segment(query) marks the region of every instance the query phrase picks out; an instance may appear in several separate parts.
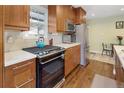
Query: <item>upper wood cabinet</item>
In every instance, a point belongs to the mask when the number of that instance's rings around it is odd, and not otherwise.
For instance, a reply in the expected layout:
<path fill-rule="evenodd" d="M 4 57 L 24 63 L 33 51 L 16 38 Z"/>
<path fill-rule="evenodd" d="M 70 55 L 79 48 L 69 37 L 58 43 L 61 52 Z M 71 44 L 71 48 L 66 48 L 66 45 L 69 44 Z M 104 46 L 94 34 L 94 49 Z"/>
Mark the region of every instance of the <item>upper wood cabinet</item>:
<path fill-rule="evenodd" d="M 57 20 L 56 18 L 57 22 L 57 32 L 64 32 L 65 30 L 66 22 L 65 24 L 66 21 L 64 15 L 64 7 L 66 6 L 62 5 L 58 5 L 57 7 L 56 5 L 57 17 L 56 15 Z"/>
<path fill-rule="evenodd" d="M 57 28 L 56 17 L 56 6 L 48 6 L 48 31 L 51 33 L 57 32 Z"/>
<path fill-rule="evenodd" d="M 68 5 L 64 6 L 64 16 L 66 20 L 72 20 L 70 21 L 74 22 L 75 14 L 74 9 L 71 5 Z"/>
<path fill-rule="evenodd" d="M 12 88 L 16 88 L 14 87 L 23 88 L 35 88 L 36 86 L 36 70 L 35 68 L 36 64 L 35 59 L 31 59 L 31 60 L 26 61 L 12 65 L 5 68 L 5 86 L 3 87 Z"/>
<path fill-rule="evenodd" d="M 75 19 L 75 8 L 70 5 L 69 7 L 68 5 L 68 15 L 67 19 L 73 22 L 71 23 L 74 23 Z"/>
<path fill-rule="evenodd" d="M 80 8 L 75 8 L 70 5 L 60 5 L 54 6 L 56 5 L 52 5 L 48 6 L 48 28 L 50 33 L 58 32 L 62 32 L 66 31 L 66 21 L 68 20 L 75 24 L 79 24 L 87 22 L 86 21 L 84 17 L 86 14 L 86 13 L 83 9 L 79 7 Z"/>
<path fill-rule="evenodd" d="M 65 31 L 65 22 L 64 9 L 64 5 L 56 5 L 58 6 L 53 5 L 49 5 L 48 8 L 48 28 L 50 33 L 57 32 L 61 32 Z"/>
<path fill-rule="evenodd" d="M 3 20 L 3 7 L 4 6 L 0 5 L 0 88 L 3 87 L 3 62 L 4 64 L 3 59 L 3 32 L 4 28 L 2 27 L 4 27 Z"/>
<path fill-rule="evenodd" d="M 86 11 L 84 10 L 80 7 L 79 8 L 75 8 L 75 24 L 87 23 L 86 22 L 86 20 L 84 16 L 86 15 Z"/>
<path fill-rule="evenodd" d="M 30 6 L 26 5 L 6 5 L 5 8 L 5 28 L 8 29 L 21 30 L 24 31 L 22 30 L 26 31 L 24 30 L 29 30 L 30 24 L 29 20 L 30 18 Z"/>

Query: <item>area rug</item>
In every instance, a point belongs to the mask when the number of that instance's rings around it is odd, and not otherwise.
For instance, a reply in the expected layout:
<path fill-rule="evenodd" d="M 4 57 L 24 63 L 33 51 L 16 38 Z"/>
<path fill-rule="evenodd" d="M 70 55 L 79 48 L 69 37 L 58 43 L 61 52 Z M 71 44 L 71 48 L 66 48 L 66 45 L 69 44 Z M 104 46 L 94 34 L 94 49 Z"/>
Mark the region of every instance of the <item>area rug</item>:
<path fill-rule="evenodd" d="M 116 80 L 110 78 L 97 74 L 95 74 L 91 87 L 92 88 L 119 88 L 124 87 L 124 84 L 119 82 L 120 83 L 116 82 Z"/>

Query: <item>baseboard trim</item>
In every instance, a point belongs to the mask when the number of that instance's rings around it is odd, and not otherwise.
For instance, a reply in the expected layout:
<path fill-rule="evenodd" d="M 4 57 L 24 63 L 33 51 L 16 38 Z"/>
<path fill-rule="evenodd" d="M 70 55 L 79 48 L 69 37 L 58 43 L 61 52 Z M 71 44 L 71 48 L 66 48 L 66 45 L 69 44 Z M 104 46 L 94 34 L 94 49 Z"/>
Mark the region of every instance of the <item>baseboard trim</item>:
<path fill-rule="evenodd" d="M 99 51 L 89 51 L 89 53 L 100 54 L 102 53 Z"/>

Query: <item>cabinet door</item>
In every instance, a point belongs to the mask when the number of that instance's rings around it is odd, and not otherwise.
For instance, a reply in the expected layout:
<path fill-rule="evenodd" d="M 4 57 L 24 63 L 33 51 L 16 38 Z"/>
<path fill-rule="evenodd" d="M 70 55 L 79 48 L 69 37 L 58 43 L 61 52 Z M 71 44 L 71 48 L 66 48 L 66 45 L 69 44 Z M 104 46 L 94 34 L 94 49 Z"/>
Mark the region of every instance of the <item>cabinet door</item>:
<path fill-rule="evenodd" d="M 76 66 L 80 64 L 80 45 L 76 46 L 70 48 L 66 50 L 65 55 L 65 76 L 67 76 Z"/>
<path fill-rule="evenodd" d="M 74 18 L 75 12 L 74 14 L 74 9 L 71 5 L 69 8 L 70 8 L 69 11 L 70 11 L 69 18 L 74 24 Z"/>
<path fill-rule="evenodd" d="M 5 69 L 5 87 L 10 87 L 8 88 L 14 87 L 25 88 L 29 87 L 30 88 L 35 87 L 35 72 L 36 74 L 35 65 L 35 59 L 31 60 L 29 60 L 21 63 L 10 66 L 6 68 Z"/>
<path fill-rule="evenodd" d="M 75 12 L 74 8 L 70 5 L 66 5 L 65 7 L 64 5 L 64 12 L 65 20 L 69 20 L 73 22 L 74 22 Z"/>
<path fill-rule="evenodd" d="M 73 56 L 72 54 L 73 58 L 73 62 L 72 60 L 73 65 L 73 69 L 76 67 L 78 67 L 76 66 L 80 64 L 80 45 L 78 45 L 73 47 L 72 48 L 72 52 Z"/>
<path fill-rule="evenodd" d="M 57 26 L 56 21 L 57 23 L 56 18 L 56 6 L 54 5 L 49 5 L 48 8 L 48 29 L 50 33 L 51 33 L 57 32 L 57 28 L 56 30 Z"/>
<path fill-rule="evenodd" d="M 122 82 L 124 82 L 124 71 L 120 62 L 120 61 L 116 55 L 115 69 L 116 71 L 116 80 Z"/>
<path fill-rule="evenodd" d="M 80 64 L 81 53 L 80 55 L 81 52 L 80 47 L 80 45 L 77 46 L 75 46 L 75 52 L 74 50 L 75 55 L 75 59 L 76 63 L 75 61 L 76 65 L 76 66 Z"/>
<path fill-rule="evenodd" d="M 86 14 L 86 13 L 83 9 L 79 7 L 80 8 L 76 8 L 75 11 L 75 16 L 76 14 L 75 20 L 75 24 L 78 24 L 85 23 L 85 21 L 86 21 L 84 17 Z"/>
<path fill-rule="evenodd" d="M 64 10 L 64 5 L 60 5 L 56 6 L 57 8 L 56 13 L 57 11 L 57 18 L 56 16 L 57 20 L 56 18 L 57 22 L 57 32 L 64 32 L 65 30 L 65 23 Z"/>
<path fill-rule="evenodd" d="M 65 55 L 65 76 L 66 76 L 72 71 L 73 67 L 73 59 L 72 48 L 70 48 L 66 50 Z"/>
<path fill-rule="evenodd" d="M 30 16 L 29 15 L 30 11 L 29 6 L 25 5 L 6 5 L 5 8 L 5 24 L 6 28 L 11 29 L 27 30 L 29 29 L 29 20 Z"/>
<path fill-rule="evenodd" d="M 1 4 L 0 9 L 0 89 L 2 87 L 3 81 L 3 6 Z"/>

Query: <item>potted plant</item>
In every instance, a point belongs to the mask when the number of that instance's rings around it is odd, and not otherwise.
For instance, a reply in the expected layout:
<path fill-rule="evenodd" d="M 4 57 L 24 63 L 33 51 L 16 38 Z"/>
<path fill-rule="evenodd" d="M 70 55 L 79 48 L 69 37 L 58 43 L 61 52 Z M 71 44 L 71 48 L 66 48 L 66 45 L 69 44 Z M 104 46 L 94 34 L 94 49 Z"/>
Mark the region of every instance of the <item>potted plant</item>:
<path fill-rule="evenodd" d="M 119 45 L 120 45 L 123 43 L 121 42 L 123 38 L 122 36 L 117 36 L 117 37 L 119 41 Z"/>

